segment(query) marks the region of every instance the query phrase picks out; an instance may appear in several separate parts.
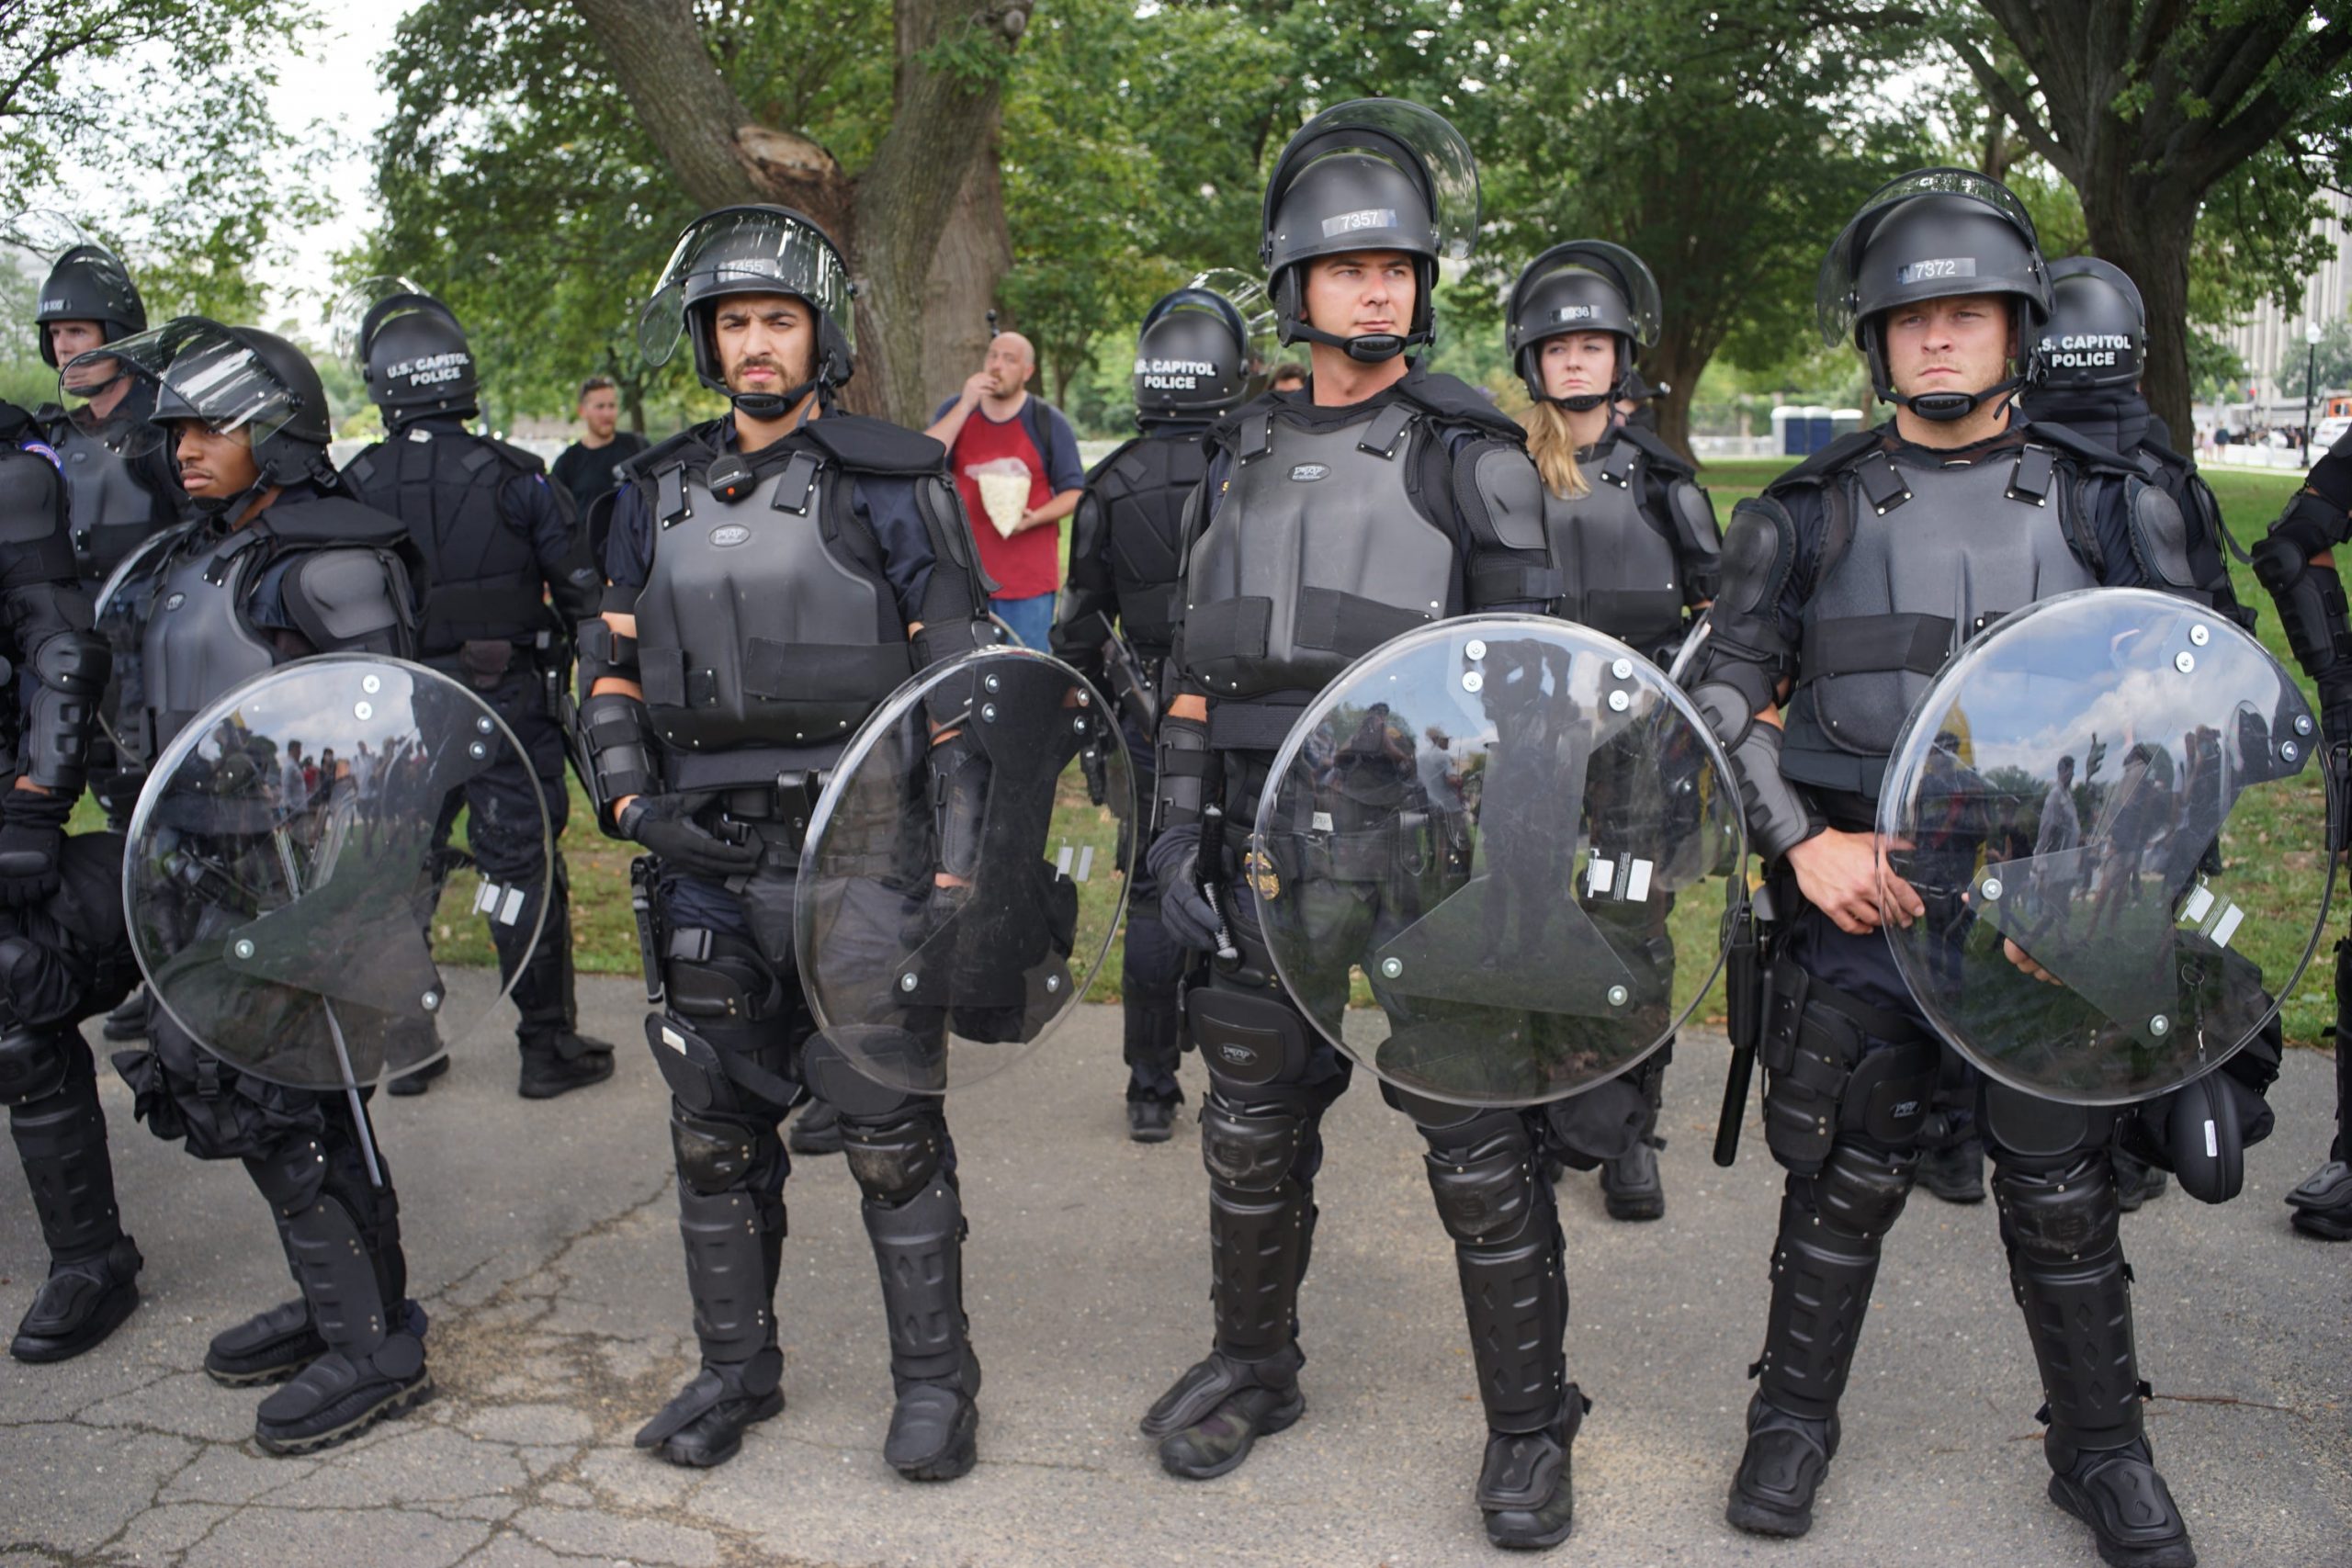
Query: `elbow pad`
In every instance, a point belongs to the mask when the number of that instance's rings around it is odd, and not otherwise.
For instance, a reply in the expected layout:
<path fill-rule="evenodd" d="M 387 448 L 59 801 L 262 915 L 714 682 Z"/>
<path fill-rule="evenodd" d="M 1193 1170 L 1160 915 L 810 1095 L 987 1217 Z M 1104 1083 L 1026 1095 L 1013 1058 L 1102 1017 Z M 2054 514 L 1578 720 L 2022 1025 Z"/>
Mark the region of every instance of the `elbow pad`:
<path fill-rule="evenodd" d="M 1174 828 L 1198 825 L 1206 797 L 1206 781 L 1216 759 L 1209 748 L 1206 724 L 1195 720 L 1164 716 L 1159 721 L 1156 743 L 1157 784 L 1152 826 L 1155 836 Z"/>
<path fill-rule="evenodd" d="M 620 837 L 615 817 L 615 803 L 629 795 L 660 794 L 662 785 L 650 735 L 650 715 L 642 700 L 624 694 L 610 693 L 589 696 L 578 705 L 575 719 L 580 753 L 588 762 L 586 782 L 601 828 L 608 836 Z"/>
<path fill-rule="evenodd" d="M 1668 507 L 1672 518 L 1687 603 L 1696 604 L 1713 601 L 1719 593 L 1722 573 L 1722 535 L 1707 493 L 1691 480 L 1677 479 L 1668 489 Z"/>
<path fill-rule="evenodd" d="M 1756 719 L 1757 707 L 1736 684 L 1713 680 L 1690 694 L 1730 758 L 1740 791 L 1743 812 L 1753 846 L 1764 860 L 1776 860 L 1825 829 L 1826 823 L 1787 780 L 1780 768 L 1783 737 L 1780 728 Z"/>

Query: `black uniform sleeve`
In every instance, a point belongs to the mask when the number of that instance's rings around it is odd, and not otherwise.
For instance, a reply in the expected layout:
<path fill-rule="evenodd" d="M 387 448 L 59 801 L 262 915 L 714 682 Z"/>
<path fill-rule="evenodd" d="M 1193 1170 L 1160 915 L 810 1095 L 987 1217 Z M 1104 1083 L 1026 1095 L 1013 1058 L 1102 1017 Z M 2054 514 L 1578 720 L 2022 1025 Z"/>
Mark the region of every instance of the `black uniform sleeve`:
<path fill-rule="evenodd" d="M 604 581 L 589 554 L 585 531 L 576 514 L 570 495 L 540 474 L 517 474 L 501 488 L 501 510 L 529 540 L 554 606 L 567 627 L 599 613 Z"/>
<path fill-rule="evenodd" d="M 652 555 L 653 523 L 643 489 L 634 480 L 621 484 L 613 500 L 611 525 L 602 567 L 610 587 L 602 598 L 601 609 L 630 614 L 637 596 L 650 576 Z"/>
<path fill-rule="evenodd" d="M 854 476 L 853 506 L 868 523 L 884 553 L 884 567 L 904 621 L 923 626 L 913 639 L 919 661 L 928 666 L 958 656 L 979 644 L 987 621 L 987 601 L 957 494 L 943 472 L 905 477 L 869 473 Z"/>
<path fill-rule="evenodd" d="M 1186 500 L 1180 526 L 1178 584 L 1181 591 L 1188 576 L 1191 546 L 1205 528 L 1216 503 L 1229 484 L 1230 459 L 1213 445 L 1201 483 Z M 1185 596 L 1182 591 L 1174 594 L 1172 653 L 1163 669 L 1171 673 L 1163 676 L 1163 700 L 1184 694 L 1210 698 L 1206 686 L 1184 674 L 1188 662 L 1184 655 Z"/>
<path fill-rule="evenodd" d="M 1104 677 L 1102 637 L 1093 628 L 1096 615 L 1107 626 L 1117 620 L 1117 603 L 1110 557 L 1111 519 L 1107 509 L 1091 486 L 1084 492 L 1075 510 L 1069 568 L 1050 639 L 1051 651 L 1100 686 Z"/>

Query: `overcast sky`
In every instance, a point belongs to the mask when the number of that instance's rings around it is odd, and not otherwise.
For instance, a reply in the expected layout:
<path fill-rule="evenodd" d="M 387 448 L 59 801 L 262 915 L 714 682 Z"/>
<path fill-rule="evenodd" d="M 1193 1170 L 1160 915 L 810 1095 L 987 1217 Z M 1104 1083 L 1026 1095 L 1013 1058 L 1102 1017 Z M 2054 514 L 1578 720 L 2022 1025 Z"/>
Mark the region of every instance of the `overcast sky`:
<path fill-rule="evenodd" d="M 416 0 L 313 0 L 324 24 L 304 39 L 302 57 L 288 55 L 279 62 L 279 80 L 271 101 L 281 124 L 293 131 L 322 120 L 342 134 L 345 156 L 326 184 L 339 207 L 330 222 L 289 238 L 295 259 L 290 265 L 266 273 L 283 307 L 309 314 L 320 308 L 314 296 L 324 289 L 331 255 L 363 234 L 374 216 L 372 175 L 367 151 L 390 111 L 390 99 L 379 86 L 375 61 L 390 45 L 397 24 Z"/>

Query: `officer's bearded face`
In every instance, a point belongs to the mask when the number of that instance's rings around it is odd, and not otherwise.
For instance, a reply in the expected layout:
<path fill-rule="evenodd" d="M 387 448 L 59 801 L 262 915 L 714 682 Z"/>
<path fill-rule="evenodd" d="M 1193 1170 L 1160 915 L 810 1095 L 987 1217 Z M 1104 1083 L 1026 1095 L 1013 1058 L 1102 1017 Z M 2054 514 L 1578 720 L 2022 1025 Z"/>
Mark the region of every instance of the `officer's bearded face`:
<path fill-rule="evenodd" d="M 726 384 L 731 392 L 781 394 L 809 378 L 817 353 L 817 329 L 813 310 L 797 298 L 781 295 L 732 296 L 719 300 L 713 317 L 715 344 Z"/>
<path fill-rule="evenodd" d="M 1541 365 L 1545 392 L 1551 398 L 1598 396 L 1607 393 L 1615 376 L 1616 344 L 1611 333 L 1578 331 L 1546 339 L 1542 346 Z"/>
<path fill-rule="evenodd" d="M 1418 283 L 1413 257 L 1402 252 L 1378 251 L 1320 258 L 1308 265 L 1306 282 L 1305 314 L 1308 326 L 1345 338 L 1406 334 L 1414 313 Z"/>
<path fill-rule="evenodd" d="M 242 429 L 220 433 L 195 421 L 179 421 L 174 424 L 176 457 L 183 487 L 191 497 L 209 500 L 227 500 L 243 493 L 256 482 L 260 474 L 252 452 L 249 434 Z"/>
<path fill-rule="evenodd" d="M 1941 392 L 1979 393 L 2004 380 L 2012 352 L 2012 316 L 2001 296 L 1970 295 L 1936 299 L 1887 310 L 1883 330 L 1890 378 L 1896 391 L 1906 398 Z"/>

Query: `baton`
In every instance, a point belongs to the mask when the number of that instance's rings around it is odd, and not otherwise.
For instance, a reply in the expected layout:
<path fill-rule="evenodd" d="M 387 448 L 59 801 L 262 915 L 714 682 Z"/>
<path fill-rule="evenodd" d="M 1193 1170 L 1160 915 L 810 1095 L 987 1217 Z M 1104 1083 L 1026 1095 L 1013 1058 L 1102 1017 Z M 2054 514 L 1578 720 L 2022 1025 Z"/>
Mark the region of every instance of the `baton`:
<path fill-rule="evenodd" d="M 1724 916 L 1729 936 L 1726 964 L 1726 1030 L 1732 1047 L 1713 1154 L 1714 1164 L 1727 1168 L 1736 1162 L 1762 1028 L 1760 982 L 1766 971 L 1761 962 L 1761 924 L 1751 900 L 1741 897 Z"/>
<path fill-rule="evenodd" d="M 1231 934 L 1224 908 L 1221 884 L 1209 874 L 1207 852 L 1214 844 L 1216 853 L 1222 854 L 1224 812 L 1214 801 L 1204 807 L 1202 817 L 1202 853 L 1195 856 L 1196 888 L 1212 913 L 1216 956 L 1219 961 L 1230 964 L 1238 962 L 1241 954 Z"/>

